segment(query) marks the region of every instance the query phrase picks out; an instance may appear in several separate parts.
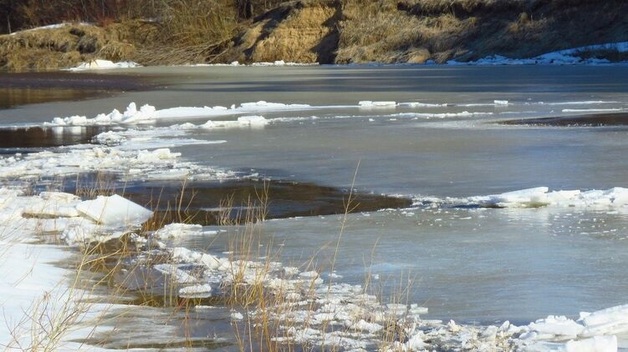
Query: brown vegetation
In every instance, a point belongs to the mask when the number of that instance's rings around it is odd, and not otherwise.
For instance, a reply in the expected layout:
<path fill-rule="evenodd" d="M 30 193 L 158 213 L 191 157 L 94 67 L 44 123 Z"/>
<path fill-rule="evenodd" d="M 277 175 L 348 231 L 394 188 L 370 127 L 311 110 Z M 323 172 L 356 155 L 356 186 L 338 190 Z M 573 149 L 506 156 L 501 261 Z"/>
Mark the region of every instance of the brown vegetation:
<path fill-rule="evenodd" d="M 0 68 L 12 71 L 55 69 L 98 58 L 114 60 L 132 60 L 145 65 L 219 62 L 226 63 L 236 60 L 244 63 L 281 60 L 308 63 L 358 63 L 369 62 L 400 63 L 444 62 L 451 59 L 472 60 L 495 54 L 512 57 L 531 57 L 550 51 L 602 43 L 628 41 L 628 3 L 622 0 L 596 1 L 484 0 L 302 0 L 283 2 L 279 0 L 197 0 L 129 1 L 61 0 L 69 6 L 48 6 L 46 2 L 30 0 L 16 1 L 0 0 L 0 10 L 8 14 L 5 24 L 0 18 L 0 30 L 5 32 L 68 20 L 76 24 L 48 31 L 28 31 L 0 37 Z M 606 53 L 586 53 L 590 58 L 601 54 L 618 61 L 626 57 L 611 49 Z M 99 26 L 80 25 L 76 21 L 88 21 Z"/>
<path fill-rule="evenodd" d="M 85 24 L 70 24 L 56 28 L 30 30 L 21 32 L 15 35 L 7 35 L 0 37 L 0 67 L 9 71 L 50 70 L 73 66 L 81 62 L 88 62 L 95 59 L 106 59 L 115 61 L 128 60 L 138 56 L 138 48 L 153 42 L 155 37 L 155 29 L 152 25 L 138 21 L 134 21 L 123 24 L 112 24 L 104 28 Z"/>

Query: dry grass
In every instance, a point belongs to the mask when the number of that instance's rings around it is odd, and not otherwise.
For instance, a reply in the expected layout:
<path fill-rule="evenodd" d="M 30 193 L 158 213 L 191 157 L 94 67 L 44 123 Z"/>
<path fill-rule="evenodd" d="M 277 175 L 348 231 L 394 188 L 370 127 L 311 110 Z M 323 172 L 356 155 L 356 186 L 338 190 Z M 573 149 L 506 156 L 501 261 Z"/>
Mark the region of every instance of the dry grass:
<path fill-rule="evenodd" d="M 62 30 L 22 32 L 15 36 L 0 36 L 0 69 L 11 71 L 58 69 L 99 58 L 117 61 L 128 60 L 147 65 L 242 61 L 246 62 L 283 60 L 301 62 L 343 63 L 382 62 L 388 63 L 460 60 L 472 60 L 495 54 L 513 57 L 532 57 L 546 52 L 601 43 L 627 41 L 626 20 L 621 16 L 628 11 L 628 3 L 621 0 L 612 0 L 605 2 L 520 0 L 510 1 L 488 0 L 342 0 L 307 0 L 279 3 L 275 0 L 251 1 L 252 12 L 248 15 L 248 1 L 227 1 L 164 0 L 150 4 L 127 3 L 119 17 L 100 22 L 102 27 L 94 30 L 73 26 L 72 32 Z M 152 13 L 157 22 L 129 20 L 133 15 L 142 13 L 141 8 Z M 623 56 L 609 53 L 611 60 L 620 60 Z M 278 6 L 266 13 L 273 6 Z"/>
<path fill-rule="evenodd" d="M 150 64 L 172 64 L 201 63 L 215 60 L 226 50 L 238 26 L 236 11 L 227 1 L 221 1 L 172 0 L 163 3 L 162 20 L 158 25 L 155 41 L 149 45 L 139 54 L 139 62 Z"/>
<path fill-rule="evenodd" d="M 141 40 L 150 41 L 153 36 L 150 25 L 143 26 L 138 22 L 132 22 L 127 27 L 119 24 L 105 28 L 81 24 L 69 24 L 58 28 L 33 30 L 21 32 L 11 35 L 0 36 L 0 68 L 11 72 L 55 70 L 75 66 L 82 62 L 88 62 L 95 59 L 104 59 L 116 61 L 132 60 L 136 55 L 136 46 L 142 44 Z"/>
<path fill-rule="evenodd" d="M 628 4 L 620 1 L 602 2 L 533 1 L 461 0 L 409 0 L 397 2 L 382 0 L 376 1 L 346 0 L 344 8 L 345 20 L 341 21 L 342 29 L 337 61 L 341 63 L 374 61 L 381 62 L 423 62 L 429 58 L 439 63 L 455 58 L 459 60 L 471 60 L 494 54 L 516 57 L 531 57 L 547 52 L 597 43 L 626 41 L 626 21 L 616 16 L 617 11 L 628 11 Z"/>

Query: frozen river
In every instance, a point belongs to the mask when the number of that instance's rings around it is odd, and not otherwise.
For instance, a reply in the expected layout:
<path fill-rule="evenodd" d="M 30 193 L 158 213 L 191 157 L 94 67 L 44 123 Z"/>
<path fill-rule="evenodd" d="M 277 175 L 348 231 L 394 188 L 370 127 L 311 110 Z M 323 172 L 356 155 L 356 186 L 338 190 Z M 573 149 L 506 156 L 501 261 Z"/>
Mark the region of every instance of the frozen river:
<path fill-rule="evenodd" d="M 115 108 L 122 110 L 131 102 L 154 105 L 158 111 L 176 107 L 229 106 L 261 101 L 301 105 L 280 109 L 261 109 L 217 117 L 213 121 L 233 121 L 240 115 L 263 116 L 267 123 L 261 126 L 186 130 L 184 137 L 207 142 L 179 145 L 174 138 L 170 149 L 195 164 L 269 179 L 311 183 L 412 199 L 413 207 L 349 215 L 343 225 L 343 216 L 319 216 L 269 220 L 264 226 L 264 241 L 277 250 L 282 261 L 297 266 L 310 262 L 324 273 L 334 260 L 335 280 L 361 284 L 367 282 L 385 297 L 417 303 L 430 309 L 423 317 L 468 323 L 527 322 L 552 314 L 576 317 L 580 311 L 590 311 L 627 303 L 628 283 L 628 206 L 615 202 L 614 187 L 628 187 L 628 66 L 347 66 L 225 67 L 138 68 L 116 72 L 149 79 L 158 87 L 149 91 L 133 91 L 87 100 L 26 105 L 0 111 L 0 124 L 7 126 L 38 124 L 78 114 L 92 117 Z M 505 205 L 485 196 L 545 186 L 551 191 L 575 190 L 587 195 L 586 200 L 563 203 L 530 201 L 538 191 L 525 191 L 523 197 Z M 216 235 L 180 241 L 176 244 L 220 254 L 228 244 L 230 230 Z M 151 128 L 180 132 L 182 123 L 203 124 L 209 119 L 205 114 L 172 114 L 159 119 Z M 597 116 L 601 114 L 618 114 L 613 123 L 597 117 L 580 122 L 579 116 Z M 542 124 L 526 125 L 525 119 L 551 118 Z M 579 117 L 564 123 L 559 119 L 573 116 Z M 167 140 L 167 134 L 151 138 Z"/>
<path fill-rule="evenodd" d="M 237 129 L 203 132 L 196 138 L 225 139 L 227 143 L 176 148 L 195 162 L 238 170 L 251 170 L 272 178 L 311 182 L 349 188 L 355 173 L 355 188 L 362 191 L 408 196 L 420 202 L 427 198 L 466 197 L 499 193 L 541 186 L 556 190 L 601 190 L 627 186 L 628 159 L 627 126 L 593 127 L 545 127 L 503 126 L 495 121 L 551 116 L 556 117 L 628 110 L 628 84 L 620 78 L 627 68 L 593 67 L 342 67 L 226 69 L 244 77 L 215 85 L 210 80 L 195 84 L 195 94 L 205 94 L 211 102 L 215 94 L 227 94 L 222 104 L 262 100 L 286 103 L 304 103 L 322 107 L 314 110 L 262 114 L 273 123 L 261 129 Z M 410 298 L 430 308 L 430 317 L 489 323 L 495 320 L 528 321 L 551 314 L 577 315 L 581 310 L 593 310 L 624 303 L 628 282 L 622 264 L 628 261 L 627 241 L 628 209 L 585 207 L 556 207 L 493 209 L 442 205 L 351 216 L 342 238 L 336 272 L 349 282 L 364 282 L 367 271 L 403 287 L 399 280 L 413 279 Z M 303 263 L 317 254 L 321 263 L 329 258 L 317 251 L 339 238 L 339 219 L 315 217 L 268 222 L 265 230 L 269 238 L 283 246 L 280 253 L 295 263 Z M 397 102 L 396 106 L 389 105 L 354 107 L 362 100 Z"/>

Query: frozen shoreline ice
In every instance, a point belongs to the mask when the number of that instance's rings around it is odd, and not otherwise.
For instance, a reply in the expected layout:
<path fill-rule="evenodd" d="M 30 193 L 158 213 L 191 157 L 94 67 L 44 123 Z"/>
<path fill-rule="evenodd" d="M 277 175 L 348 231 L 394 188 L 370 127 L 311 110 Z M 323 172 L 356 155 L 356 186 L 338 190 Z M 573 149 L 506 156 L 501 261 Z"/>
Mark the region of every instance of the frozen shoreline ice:
<path fill-rule="evenodd" d="M 335 344 L 343 350 L 373 349 L 381 343 L 378 339 L 379 334 L 391 321 L 395 321 L 406 338 L 396 341 L 389 341 L 389 350 L 400 350 L 464 348 L 475 350 L 505 350 L 514 349 L 541 351 L 618 351 L 618 336 L 628 334 L 628 305 L 617 306 L 590 313 L 580 313 L 580 318 L 575 320 L 562 316 L 549 316 L 519 327 L 506 322 L 499 326 L 470 326 L 449 322 L 422 320 L 420 316 L 428 310 L 414 304 L 392 305 L 381 304 L 375 296 L 365 294 L 362 286 L 324 280 L 324 274 L 313 271 L 301 271 L 283 267 L 281 263 L 234 262 L 229 259 L 180 247 L 170 248 L 160 243 L 159 249 L 173 258 L 172 263 L 154 265 L 155 270 L 176 280 L 180 286 L 179 292 L 181 296 L 197 297 L 218 294 L 214 288 L 236 280 L 233 274 L 243 269 L 241 276 L 246 284 L 261 283 L 276 295 L 284 295 L 279 304 L 290 303 L 294 308 L 277 307 L 276 313 L 270 313 L 273 320 L 290 322 L 283 327 L 286 335 L 276 337 L 278 342 L 289 340 L 294 343 L 320 344 L 324 342 Z M 93 201 L 82 201 L 66 193 L 49 192 L 29 197 L 3 187 L 3 203 L 0 213 L 5 219 L 14 218 L 9 222 L 5 221 L 4 233 L 14 233 L 20 238 L 34 238 L 42 228 L 47 228 L 46 223 L 66 220 L 56 224 L 55 231 L 64 232 L 62 238 L 74 245 L 91 241 L 111 240 L 112 236 L 103 236 L 103 229 L 120 234 L 125 232 L 124 228 L 110 228 L 113 224 L 103 221 L 101 226 L 92 220 L 102 220 L 79 210 Z M 20 251 L 16 251 L 3 262 L 3 269 L 18 262 L 26 271 L 30 267 L 43 271 L 46 281 L 30 274 L 18 282 L 16 289 L 4 288 L 4 302 L 37 299 L 42 290 L 62 283 L 63 270 L 33 262 L 37 256 L 18 259 Z M 105 212 L 131 209 L 129 218 L 137 219 L 128 225 L 136 226 L 151 213 L 115 195 L 103 208 Z M 194 236 L 203 229 L 194 225 L 172 224 L 157 232 L 158 238 L 176 236 Z M 9 321 L 18 321 L 25 308 L 11 309 L 4 305 L 4 313 Z M 70 236 L 78 223 L 84 231 L 81 237 Z M 37 208 L 29 205 L 40 201 L 47 202 L 48 207 Z M 19 212 L 29 206 L 29 217 L 25 218 Z M 337 326 L 334 332 L 325 331 L 324 326 Z M 0 331 L 3 339 L 10 338 L 9 331 Z M 5 242 L 24 249 L 24 243 Z M 45 253 L 49 253 L 46 248 L 28 245 Z M 249 315 L 257 314 L 254 310 L 240 312 Z M 514 191 L 501 197 L 512 198 Z M 67 211 L 74 206 L 79 212 Z M 240 315 L 236 314 L 232 317 L 237 320 Z M 136 237 L 140 243 L 146 240 Z"/>

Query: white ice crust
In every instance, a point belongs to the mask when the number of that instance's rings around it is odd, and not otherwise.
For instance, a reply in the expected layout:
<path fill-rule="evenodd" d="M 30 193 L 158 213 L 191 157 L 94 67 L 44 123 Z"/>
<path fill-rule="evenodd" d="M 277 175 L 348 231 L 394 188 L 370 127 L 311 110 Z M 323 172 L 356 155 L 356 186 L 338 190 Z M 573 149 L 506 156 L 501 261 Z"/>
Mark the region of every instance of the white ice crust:
<path fill-rule="evenodd" d="M 416 205 L 441 206 L 456 206 L 492 208 L 536 208 L 541 207 L 564 208 L 578 208 L 628 210 L 628 188 L 616 187 L 605 190 L 560 190 L 550 191 L 548 187 L 536 187 L 525 189 L 497 194 L 464 198 L 450 198 L 418 197 L 414 200 Z"/>
<path fill-rule="evenodd" d="M 81 202 L 75 207 L 79 212 L 93 220 L 97 223 L 109 226 L 120 224 L 124 226 L 141 224 L 147 220 L 152 216 L 152 211 L 145 208 L 118 195 L 115 194 L 111 196 L 99 196 L 95 199 Z"/>
<path fill-rule="evenodd" d="M 305 104 L 287 104 L 260 101 L 252 103 L 244 103 L 239 106 L 232 106 L 228 108 L 222 106 L 208 107 L 177 107 L 158 110 L 152 105 L 144 104 L 138 110 L 136 102 L 131 102 L 122 114 L 117 108 L 106 114 L 102 113 L 90 118 L 80 115 L 65 117 L 56 117 L 45 126 L 80 126 L 103 125 L 119 125 L 123 124 L 132 125 L 154 123 L 159 120 L 167 119 L 202 118 L 213 118 L 240 115 L 246 115 L 240 117 L 237 123 L 228 124 L 210 120 L 215 126 L 211 126 L 205 128 L 218 127 L 257 126 L 267 124 L 262 116 L 250 114 L 264 112 L 310 110 L 312 106 Z"/>
<path fill-rule="evenodd" d="M 88 62 L 84 62 L 75 67 L 68 69 L 70 71 L 75 71 L 98 70 L 104 70 L 126 68 L 130 68 L 139 67 L 140 65 L 134 62 L 129 61 L 113 62 L 109 60 L 97 59 Z"/>

